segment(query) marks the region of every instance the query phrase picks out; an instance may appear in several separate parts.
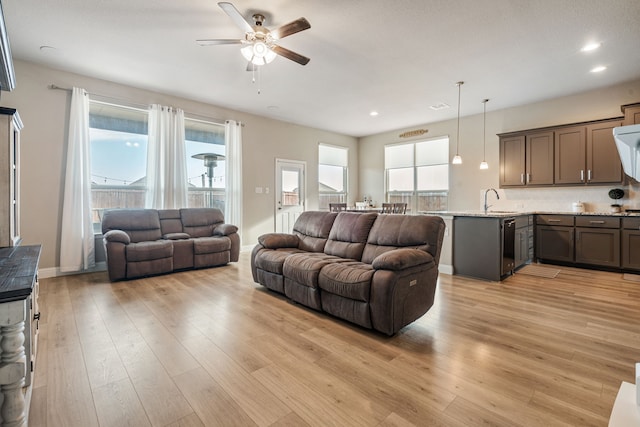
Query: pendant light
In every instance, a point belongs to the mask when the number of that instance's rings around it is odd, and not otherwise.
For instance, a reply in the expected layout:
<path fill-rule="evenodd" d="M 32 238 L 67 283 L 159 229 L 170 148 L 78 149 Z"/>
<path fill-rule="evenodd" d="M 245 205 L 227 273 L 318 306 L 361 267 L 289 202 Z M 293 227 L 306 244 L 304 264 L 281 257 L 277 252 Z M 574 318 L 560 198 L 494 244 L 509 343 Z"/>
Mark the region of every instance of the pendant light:
<path fill-rule="evenodd" d="M 461 85 L 465 83 L 462 81 L 460 81 L 455 84 L 458 86 L 458 102 L 457 123 L 457 127 L 456 150 L 456 154 L 452 160 L 452 164 L 462 164 L 462 159 L 459 153 L 459 149 L 460 131 L 459 133 L 460 125 L 460 99 Z"/>
<path fill-rule="evenodd" d="M 484 105 L 483 118 L 483 159 L 481 163 L 480 164 L 480 169 L 483 170 L 488 169 L 488 164 L 486 161 L 486 104 L 489 100 L 490 99 L 485 99 L 482 101 Z"/>

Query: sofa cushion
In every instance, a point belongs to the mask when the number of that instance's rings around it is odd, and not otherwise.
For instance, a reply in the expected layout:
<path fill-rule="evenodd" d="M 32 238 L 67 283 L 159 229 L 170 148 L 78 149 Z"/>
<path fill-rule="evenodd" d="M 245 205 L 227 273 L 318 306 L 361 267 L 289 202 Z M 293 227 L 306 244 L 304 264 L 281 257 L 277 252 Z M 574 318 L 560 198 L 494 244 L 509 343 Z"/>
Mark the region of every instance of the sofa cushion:
<path fill-rule="evenodd" d="M 260 269 L 272 273 L 283 274 L 283 266 L 286 258 L 293 253 L 300 253 L 301 251 L 295 248 L 281 248 L 283 249 L 272 250 L 262 249 L 254 257 L 255 266 Z"/>
<path fill-rule="evenodd" d="M 102 222 L 102 233 L 105 234 L 112 230 L 121 230 L 127 233 L 133 243 L 162 239 L 162 235 L 158 211 L 153 209 L 111 209 L 104 212 Z"/>
<path fill-rule="evenodd" d="M 216 225 L 224 223 L 224 218 L 223 214 L 219 209 L 213 208 L 189 208 L 187 209 L 180 209 L 181 218 L 184 232 L 188 233 L 192 237 L 208 237 L 213 235 L 213 231 Z"/>
<path fill-rule="evenodd" d="M 173 246 L 171 241 L 165 240 L 157 240 L 155 241 L 149 241 L 134 243 L 132 243 L 126 246 L 126 258 L 127 262 L 135 262 L 155 260 L 165 258 L 169 258 L 173 256 Z"/>
<path fill-rule="evenodd" d="M 439 234 L 444 231 L 444 223 L 441 218 L 421 215 L 403 215 L 381 214 L 376 219 L 370 231 L 362 257 L 362 262 L 371 263 L 380 254 L 399 248 L 409 248 L 418 249 L 430 253 L 434 260 L 437 254 Z"/>
<path fill-rule="evenodd" d="M 377 213 L 365 213 L 339 212 L 331 229 L 324 251 L 326 254 L 338 257 L 360 261 L 371 228 L 378 215 Z"/>
<path fill-rule="evenodd" d="M 286 279 L 307 287 L 318 288 L 318 276 L 322 268 L 327 265 L 333 263 L 344 262 L 348 260 L 322 253 L 294 253 L 286 257 L 283 267 L 283 273 Z"/>
<path fill-rule="evenodd" d="M 163 235 L 163 239 L 172 240 L 178 240 L 189 239 L 190 237 L 187 233 L 177 232 L 175 233 L 171 233 L 165 234 Z"/>
<path fill-rule="evenodd" d="M 371 265 L 356 261 L 330 264 L 323 267 L 319 274 L 318 283 L 321 290 L 325 291 L 351 299 L 367 302 L 370 298 L 370 288 L 371 280 L 375 272 Z"/>
<path fill-rule="evenodd" d="M 298 247 L 302 250 L 310 252 L 323 252 L 325 244 L 337 215 L 337 213 L 331 212 L 307 211 L 300 214 L 293 227 L 293 234 L 299 238 Z"/>
<path fill-rule="evenodd" d="M 193 239 L 194 250 L 194 254 L 206 254 L 227 251 L 229 251 L 231 247 L 231 242 L 229 238 L 225 237 L 202 237 L 200 238 Z"/>
<path fill-rule="evenodd" d="M 165 209 L 163 210 L 158 210 L 159 219 L 160 219 L 161 230 L 163 235 L 183 232 L 181 217 L 179 209 Z"/>

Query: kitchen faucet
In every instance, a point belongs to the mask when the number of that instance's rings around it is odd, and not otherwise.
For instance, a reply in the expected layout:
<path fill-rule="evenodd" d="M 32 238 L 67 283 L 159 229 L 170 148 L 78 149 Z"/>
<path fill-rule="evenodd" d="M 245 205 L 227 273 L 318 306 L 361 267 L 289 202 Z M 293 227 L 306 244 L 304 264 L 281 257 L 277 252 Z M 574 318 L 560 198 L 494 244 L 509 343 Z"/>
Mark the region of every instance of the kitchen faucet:
<path fill-rule="evenodd" d="M 491 205 L 487 205 L 487 196 L 488 192 L 493 191 L 495 194 L 497 199 L 499 200 L 499 195 L 497 191 L 493 188 L 490 188 L 486 190 L 484 194 L 484 212 L 486 213 L 488 209 Z"/>

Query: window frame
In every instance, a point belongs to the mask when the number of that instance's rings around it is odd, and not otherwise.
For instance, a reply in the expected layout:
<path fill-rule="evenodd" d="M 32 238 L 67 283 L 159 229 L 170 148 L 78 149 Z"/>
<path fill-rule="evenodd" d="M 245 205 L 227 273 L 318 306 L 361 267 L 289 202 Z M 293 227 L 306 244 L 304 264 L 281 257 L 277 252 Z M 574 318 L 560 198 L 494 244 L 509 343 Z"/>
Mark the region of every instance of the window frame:
<path fill-rule="evenodd" d="M 384 145 L 384 176 L 385 200 L 389 203 L 407 203 L 407 211 L 416 212 L 429 210 L 430 211 L 446 211 L 448 208 L 448 196 L 450 189 L 449 174 L 450 176 L 450 167 L 448 159 L 449 155 L 449 135 L 441 136 L 409 142 L 403 142 Z M 418 189 L 418 169 L 431 166 L 440 166 L 445 164 L 447 167 L 446 189 Z M 422 143 L 434 142 L 442 140 L 447 152 L 443 157 L 444 161 L 428 165 L 419 164 L 417 153 L 418 145 Z M 390 171 L 396 169 L 411 169 L 413 177 L 412 182 L 413 189 L 395 190 L 389 190 L 390 180 Z M 396 167 L 387 167 L 387 149 L 392 149 L 401 146 L 412 146 L 412 157 L 410 162 Z"/>
<path fill-rule="evenodd" d="M 342 146 L 323 143 L 318 143 L 318 208 L 321 210 L 329 210 L 329 203 L 347 203 L 348 197 L 349 173 L 349 169 L 348 165 L 349 161 L 349 148 Z M 343 191 L 322 191 L 320 187 L 322 183 L 320 180 L 320 166 L 328 166 L 341 167 L 343 170 L 342 176 L 343 186 Z M 321 155 L 322 146 L 331 149 L 344 151 L 344 165 L 321 163 L 322 153 Z"/>

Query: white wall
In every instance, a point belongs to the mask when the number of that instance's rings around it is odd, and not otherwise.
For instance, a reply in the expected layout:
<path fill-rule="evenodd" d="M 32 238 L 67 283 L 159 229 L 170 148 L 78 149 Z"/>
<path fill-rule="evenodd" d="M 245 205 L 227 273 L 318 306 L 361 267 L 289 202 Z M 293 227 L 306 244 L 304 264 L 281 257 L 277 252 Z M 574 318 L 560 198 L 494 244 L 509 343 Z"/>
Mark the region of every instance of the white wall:
<path fill-rule="evenodd" d="M 499 141 L 497 134 L 513 131 L 623 116 L 619 106 L 640 101 L 640 80 L 616 86 L 508 109 L 491 111 L 491 101 L 487 104 L 486 157 L 490 169 L 482 171 L 478 168 L 482 159 L 483 129 L 482 114 L 462 118 L 460 124 L 460 137 L 459 152 L 463 159 L 463 164 L 450 166 L 450 187 L 449 210 L 453 211 L 481 209 L 483 189 L 498 188 Z M 378 202 L 384 201 L 384 181 L 382 171 L 384 167 L 384 144 L 408 141 L 398 136 L 406 131 L 424 128 L 428 129 L 428 133 L 422 137 L 408 139 L 409 141 L 446 135 L 450 136 L 450 153 L 452 158 L 456 150 L 456 119 L 420 125 L 365 137 L 360 139 L 360 187 L 359 196 L 370 195 Z M 497 203 L 492 200 L 493 207 L 523 210 L 571 210 L 571 202 L 579 200 L 587 203 L 587 208 L 594 211 L 608 210 L 610 202 L 606 194 L 611 186 L 598 187 L 569 187 L 534 189 L 519 189 L 501 191 L 501 200 Z M 640 191 L 638 183 L 624 188 L 630 196 L 620 201 L 627 206 L 640 206 L 640 200 L 637 195 Z M 463 112 L 465 102 L 472 102 L 464 99 L 461 106 Z"/>
<path fill-rule="evenodd" d="M 47 68 L 23 61 L 14 62 L 18 85 L 13 92 L 1 92 L 0 105 L 17 109 L 24 123 L 21 139 L 22 143 L 21 194 L 22 199 L 21 214 L 23 244 L 43 244 L 40 268 L 53 268 L 59 266 L 59 245 L 67 129 L 70 96 L 68 92 L 48 89 L 48 85 L 53 84 L 63 87 L 82 87 L 90 93 L 107 96 L 144 105 L 156 103 L 182 108 L 187 112 L 218 119 L 232 119 L 244 122 L 243 135 L 244 142 L 243 151 L 243 222 L 240 226 L 242 245 L 254 245 L 259 235 L 274 230 L 273 214 L 275 207 L 275 194 L 255 194 L 255 187 L 269 187 L 273 190 L 275 184 L 274 169 L 275 158 L 307 161 L 308 210 L 317 208 L 318 189 L 317 184 L 317 143 L 322 142 L 349 148 L 349 169 L 358 171 L 358 140 L 351 137 L 238 112 L 173 96 L 130 87 L 88 77 Z M 356 195 L 358 187 L 358 175 L 354 173 L 350 178 L 349 193 Z"/>

